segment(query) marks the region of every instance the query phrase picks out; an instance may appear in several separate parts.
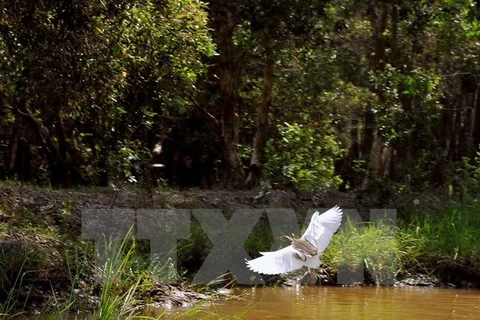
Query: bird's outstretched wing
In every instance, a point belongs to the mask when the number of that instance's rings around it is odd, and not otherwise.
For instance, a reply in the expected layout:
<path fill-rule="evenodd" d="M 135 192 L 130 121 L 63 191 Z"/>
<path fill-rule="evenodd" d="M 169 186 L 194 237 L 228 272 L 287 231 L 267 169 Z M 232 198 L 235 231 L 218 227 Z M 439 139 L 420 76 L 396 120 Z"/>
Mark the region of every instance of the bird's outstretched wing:
<path fill-rule="evenodd" d="M 317 255 L 309 257 L 293 248 L 292 244 L 282 249 L 271 252 L 260 252 L 262 256 L 246 262 L 249 269 L 259 273 L 272 275 L 286 273 L 300 268 L 305 265 L 311 268 L 316 268 L 320 265 L 320 261 Z M 337 206 L 320 215 L 317 211 L 312 217 L 309 226 L 302 237 L 317 247 L 318 253 L 323 252 L 328 245 L 333 235 L 340 225 L 342 217 L 342 210 Z"/>
<path fill-rule="evenodd" d="M 259 252 L 263 255 L 253 260 L 246 261 L 248 268 L 256 272 L 264 274 L 271 274 L 269 275 L 286 273 L 302 267 L 304 264 L 301 260 L 294 256 L 296 251 L 291 245 L 277 251 L 269 252 Z"/>
<path fill-rule="evenodd" d="M 311 243 L 316 246 L 319 253 L 320 254 L 325 250 L 329 243 L 333 235 L 337 230 L 341 223 L 342 215 L 342 211 L 337 205 L 329 210 L 320 215 L 318 211 L 313 214 L 310 223 L 302 237 Z"/>

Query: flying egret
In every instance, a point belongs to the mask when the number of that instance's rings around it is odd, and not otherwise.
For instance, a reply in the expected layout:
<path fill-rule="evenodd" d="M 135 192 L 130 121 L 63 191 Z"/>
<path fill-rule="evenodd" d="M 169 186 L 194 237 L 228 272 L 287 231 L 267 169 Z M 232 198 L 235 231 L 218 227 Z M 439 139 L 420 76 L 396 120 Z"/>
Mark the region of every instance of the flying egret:
<path fill-rule="evenodd" d="M 340 226 L 342 217 L 342 211 L 337 205 L 321 215 L 317 210 L 313 215 L 305 232 L 300 239 L 295 239 L 285 236 L 280 237 L 283 240 L 287 240 L 292 244 L 279 250 L 271 252 L 260 252 L 261 256 L 252 260 L 246 261 L 248 268 L 259 273 L 272 275 L 286 273 L 302 267 L 305 265 L 310 269 L 318 268 L 320 265 L 320 261 L 319 257 L 327 247 L 333 235 Z"/>

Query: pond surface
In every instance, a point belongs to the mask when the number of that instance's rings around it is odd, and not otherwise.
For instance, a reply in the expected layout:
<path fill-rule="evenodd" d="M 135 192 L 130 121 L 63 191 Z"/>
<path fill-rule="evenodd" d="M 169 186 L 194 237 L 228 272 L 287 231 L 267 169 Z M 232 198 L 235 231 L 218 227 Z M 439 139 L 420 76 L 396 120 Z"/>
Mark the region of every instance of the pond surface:
<path fill-rule="evenodd" d="M 218 300 L 205 303 L 190 310 L 190 314 L 186 315 L 187 309 L 174 309 L 167 311 L 164 315 L 164 319 L 221 319 L 231 319 L 236 317 L 243 319 L 344 319 L 352 320 L 359 319 L 399 319 L 403 320 L 420 319 L 480 319 L 480 291 L 455 289 L 444 289 L 420 287 L 405 287 L 401 288 L 383 287 L 325 287 L 275 287 L 254 288 L 233 291 L 240 297 L 238 299 Z"/>

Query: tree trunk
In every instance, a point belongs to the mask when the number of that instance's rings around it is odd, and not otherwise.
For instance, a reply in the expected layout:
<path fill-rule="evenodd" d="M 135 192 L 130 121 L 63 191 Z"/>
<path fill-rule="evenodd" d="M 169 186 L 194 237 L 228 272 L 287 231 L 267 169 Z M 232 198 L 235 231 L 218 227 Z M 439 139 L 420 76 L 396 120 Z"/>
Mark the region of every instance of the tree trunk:
<path fill-rule="evenodd" d="M 373 27 L 374 27 L 373 34 L 374 45 L 375 49 L 374 53 L 370 55 L 371 59 L 371 66 L 376 70 L 384 70 L 385 66 L 386 50 L 386 40 L 383 35 L 387 28 L 388 12 L 388 8 L 387 4 L 381 4 L 380 12 L 379 16 L 375 16 L 372 21 Z"/>
<path fill-rule="evenodd" d="M 71 187 L 72 181 L 69 159 L 67 158 L 68 146 L 65 135 L 64 125 L 60 115 L 60 109 L 59 107 L 54 116 L 56 121 L 55 126 L 55 131 L 58 143 L 56 169 L 52 174 L 53 179 L 57 184 L 61 185 L 66 188 Z"/>
<path fill-rule="evenodd" d="M 367 108 L 364 112 L 364 132 L 362 141 L 362 145 L 361 154 L 364 159 L 368 159 L 371 154 L 375 139 L 375 117 L 374 113 L 371 109 Z"/>
<path fill-rule="evenodd" d="M 235 25 L 232 21 L 231 17 L 231 13 L 226 10 L 220 10 L 217 14 L 215 24 L 215 29 L 219 54 L 219 73 L 220 99 L 222 114 L 222 124 L 221 133 L 225 172 L 226 174 L 224 182 L 228 186 L 237 186 L 242 182 L 244 177 L 239 158 L 237 154 L 238 132 L 238 77 L 241 63 L 235 59 L 233 36 Z"/>
<path fill-rule="evenodd" d="M 10 136 L 9 147 L 9 163 L 7 172 L 11 174 L 12 173 L 14 172 L 16 163 L 17 161 L 18 147 L 20 135 L 21 123 L 20 117 L 17 112 L 15 115 L 14 127 Z"/>
<path fill-rule="evenodd" d="M 18 107 L 16 112 L 30 123 L 46 152 L 51 173 L 51 183 L 54 185 L 60 185 L 64 187 L 70 187 L 70 175 L 69 166 L 67 162 L 66 155 L 67 144 L 63 132 L 63 127 L 58 118 L 56 123 L 57 133 L 57 139 L 62 140 L 62 134 L 64 142 L 58 142 L 62 149 L 61 151 L 55 146 L 54 139 L 49 131 L 45 126 L 40 119 L 36 118 L 25 106 L 21 111 Z M 60 135 L 58 130 L 62 130 Z"/>
<path fill-rule="evenodd" d="M 348 188 L 356 187 L 362 181 L 358 181 L 358 176 L 359 176 L 356 172 L 354 162 L 361 159 L 361 143 L 359 138 L 360 132 L 359 127 L 360 123 L 362 123 L 359 119 L 359 115 L 353 114 L 353 117 L 349 120 L 351 121 L 350 125 L 351 129 L 349 131 L 350 139 L 351 143 L 347 155 L 336 161 L 335 168 L 336 174 L 341 176 L 343 182 L 340 186 L 340 191 L 347 191 Z"/>
<path fill-rule="evenodd" d="M 47 156 L 50 169 L 52 170 L 55 166 L 58 154 L 57 149 L 51 137 L 50 133 L 40 120 L 35 117 L 24 105 L 26 103 L 21 103 L 22 107 L 15 110 L 17 114 L 21 116 L 30 124 L 34 131 L 41 144 L 44 148 Z"/>
<path fill-rule="evenodd" d="M 453 153 L 454 137 L 453 120 L 454 114 L 453 110 L 449 107 L 448 108 L 445 101 L 442 111 L 442 118 L 441 127 L 437 134 L 440 138 L 440 143 L 441 147 L 446 153 L 446 157 L 449 162 L 453 161 Z"/>
<path fill-rule="evenodd" d="M 470 129 L 470 135 L 471 135 L 474 147 L 474 151 L 478 149 L 480 144 L 480 111 L 478 110 L 479 98 L 480 85 L 480 81 L 477 81 L 473 100 L 473 109 L 471 121 L 472 121 Z"/>
<path fill-rule="evenodd" d="M 464 123 L 465 123 L 464 119 L 464 115 L 465 111 L 462 107 L 459 107 L 456 111 L 455 125 L 456 139 L 456 150 L 455 154 L 454 161 L 457 162 L 461 161 L 463 156 L 466 154 L 466 140 L 467 140 Z M 463 105 L 463 103 L 460 104 Z"/>
<path fill-rule="evenodd" d="M 262 94 L 260 103 L 257 109 L 257 127 L 253 143 L 252 155 L 249 170 L 249 174 L 245 183 L 246 183 L 247 187 L 253 187 L 258 185 L 259 183 L 261 168 L 263 160 L 263 153 L 267 139 L 268 123 L 268 118 L 271 107 L 272 99 L 272 93 L 274 70 L 275 56 L 270 42 L 267 42 L 266 49 L 266 62 L 264 72 L 264 81 Z"/>
<path fill-rule="evenodd" d="M 379 175 L 382 171 L 383 164 L 382 163 L 383 138 L 376 128 L 376 118 L 374 112 L 368 108 L 365 113 L 365 130 L 363 150 L 363 154 L 369 162 L 369 168 L 370 174 Z M 373 28 L 373 32 L 372 37 L 374 45 L 374 51 L 369 53 L 370 59 L 370 65 L 372 69 L 380 71 L 384 70 L 386 61 L 386 41 L 383 35 L 386 31 L 389 12 L 389 8 L 387 4 L 381 2 L 378 16 L 375 7 L 371 7 L 371 21 Z M 375 90 L 381 105 L 385 100 L 382 91 Z"/>
<path fill-rule="evenodd" d="M 396 1 L 392 1 L 391 20 L 391 40 L 390 44 L 391 50 L 391 56 L 392 64 L 395 68 L 400 69 L 402 68 L 401 54 L 400 53 L 401 49 L 401 45 L 399 45 L 398 34 L 398 19 L 399 21 L 398 13 L 398 9 Z"/>

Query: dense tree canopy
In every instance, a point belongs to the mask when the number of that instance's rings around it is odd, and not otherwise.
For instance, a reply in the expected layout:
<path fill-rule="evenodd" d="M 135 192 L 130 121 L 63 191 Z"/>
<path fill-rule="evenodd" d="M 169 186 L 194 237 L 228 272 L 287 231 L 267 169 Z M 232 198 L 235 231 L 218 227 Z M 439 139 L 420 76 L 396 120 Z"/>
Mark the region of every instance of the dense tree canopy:
<path fill-rule="evenodd" d="M 255 187 L 262 181 L 308 190 L 362 187 L 385 181 L 400 188 L 421 188 L 446 185 L 464 189 L 479 178 L 477 153 L 480 140 L 479 90 L 480 86 L 480 3 L 472 0 L 387 1 L 378 0 L 242 1 L 151 0 L 51 1 L 4 0 L 0 6 L 0 178 L 21 180 L 66 187 L 79 184 L 98 185 L 121 182 L 165 183 L 176 186 L 201 186 Z"/>

